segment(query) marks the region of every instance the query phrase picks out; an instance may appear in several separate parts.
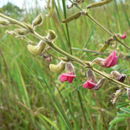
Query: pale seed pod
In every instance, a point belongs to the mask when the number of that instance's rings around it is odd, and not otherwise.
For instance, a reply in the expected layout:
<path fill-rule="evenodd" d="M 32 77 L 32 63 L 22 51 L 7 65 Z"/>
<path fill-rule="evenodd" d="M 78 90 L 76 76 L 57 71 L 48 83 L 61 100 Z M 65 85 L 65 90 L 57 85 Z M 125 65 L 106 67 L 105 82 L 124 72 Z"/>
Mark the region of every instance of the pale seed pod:
<path fill-rule="evenodd" d="M 41 14 L 37 16 L 32 22 L 33 27 L 35 27 L 41 25 L 43 21 L 42 15 Z"/>
<path fill-rule="evenodd" d="M 0 18 L 0 25 L 1 25 L 5 26 L 10 24 L 10 22 L 2 18 Z"/>
<path fill-rule="evenodd" d="M 49 30 L 49 31 L 47 35 L 47 39 L 51 40 L 55 40 L 57 36 L 56 35 L 56 34 L 53 30 Z"/>
<path fill-rule="evenodd" d="M 96 2 L 91 4 L 87 6 L 88 9 L 98 7 L 102 6 L 111 2 L 113 0 L 104 0 L 100 2 Z"/>
<path fill-rule="evenodd" d="M 34 55 L 40 55 L 45 48 L 46 47 L 46 43 L 45 42 L 41 40 L 37 45 L 33 45 L 29 44 L 28 43 L 27 48 L 31 54 L 32 53 Z"/>
<path fill-rule="evenodd" d="M 55 64 L 51 64 L 50 63 L 49 68 L 51 72 L 60 73 L 63 71 L 64 71 L 66 62 L 62 61 L 60 62 L 56 65 Z"/>

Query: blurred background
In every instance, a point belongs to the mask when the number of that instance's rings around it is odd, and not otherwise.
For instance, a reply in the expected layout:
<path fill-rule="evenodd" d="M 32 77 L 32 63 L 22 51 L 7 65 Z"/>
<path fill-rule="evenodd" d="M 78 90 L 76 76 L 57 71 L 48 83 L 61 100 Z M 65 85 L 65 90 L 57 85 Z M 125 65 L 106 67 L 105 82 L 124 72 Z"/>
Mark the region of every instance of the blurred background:
<path fill-rule="evenodd" d="M 0 26 L 0 130 L 105 130 L 109 129 L 116 130 L 130 130 L 130 106 L 129 108 L 130 101 L 125 93 L 122 94 L 114 105 L 111 103 L 114 93 L 118 90 L 118 86 L 108 81 L 107 84 L 97 91 L 93 91 L 83 88 L 82 85 L 86 80 L 85 74 L 87 70 L 80 69 L 79 65 L 74 64 L 75 66 L 77 77 L 73 84 L 62 83 L 58 80 L 59 74 L 50 72 L 48 65 L 51 63 L 57 64 L 59 60 L 54 58 L 62 56 L 51 50 L 49 50 L 49 55 L 52 56 L 52 60 L 48 62 L 46 61 L 45 57 L 39 56 L 34 56 L 28 52 L 27 47 L 29 40 L 36 44 L 39 40 L 30 35 L 25 39 L 20 39 L 5 33 L 9 30 L 14 30 L 16 26 Z M 106 55 L 95 55 L 90 52 L 82 50 L 87 49 L 97 51 L 104 45 L 104 43 L 110 36 L 88 18 L 83 16 L 67 24 L 63 24 L 62 20 L 79 11 L 76 7 L 69 9 L 67 7 L 71 2 L 64 0 L 51 1 L 47 0 L 0 0 L 0 12 L 18 20 L 29 23 L 31 23 L 40 12 L 44 18 L 42 25 L 35 30 L 42 35 L 46 35 L 49 29 L 51 29 L 55 31 L 57 35 L 57 41 L 54 43 L 64 50 L 70 53 L 70 50 L 76 56 L 84 60 L 92 60 L 97 57 L 104 57 L 113 50 L 117 50 L 120 55 L 119 64 L 112 68 L 106 69 L 96 66 L 96 68 L 109 73 L 114 70 L 118 71 L 127 75 L 126 84 L 130 84 L 130 51 L 120 44 L 116 43 L 105 51 Z M 90 14 L 104 26 L 113 32 L 122 34 L 126 31 L 127 37 L 123 42 L 129 46 L 130 46 L 130 0 L 114 0 L 110 3 L 98 8 L 91 9 Z M 84 8 L 91 3 L 96 2 L 93 0 L 83 0 L 85 1 L 78 6 Z M 98 79 L 102 76 L 97 75 Z M 72 50 L 69 49 L 71 45 Z"/>

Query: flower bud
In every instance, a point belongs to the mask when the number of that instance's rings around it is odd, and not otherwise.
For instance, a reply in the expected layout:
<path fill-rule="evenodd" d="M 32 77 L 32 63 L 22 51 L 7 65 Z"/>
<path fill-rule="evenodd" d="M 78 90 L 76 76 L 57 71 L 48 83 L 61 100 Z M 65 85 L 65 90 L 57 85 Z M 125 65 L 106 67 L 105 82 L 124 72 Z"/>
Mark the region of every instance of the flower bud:
<path fill-rule="evenodd" d="M 34 27 L 38 26 L 42 24 L 43 19 L 41 15 L 42 14 L 39 15 L 34 19 L 32 23 L 33 27 Z"/>
<path fill-rule="evenodd" d="M 127 37 L 127 33 L 126 32 L 123 34 L 117 34 L 115 35 L 121 39 L 126 39 Z"/>
<path fill-rule="evenodd" d="M 111 99 L 112 104 L 115 104 L 120 95 L 122 94 L 123 90 L 124 89 L 118 89 L 120 90 L 116 90 L 116 93 L 115 91 L 114 96 L 112 100 Z"/>
<path fill-rule="evenodd" d="M 87 76 L 88 80 L 96 81 L 95 77 L 96 77 L 92 70 L 90 68 L 87 73 Z"/>
<path fill-rule="evenodd" d="M 65 67 L 65 63 L 66 62 L 63 61 L 59 62 L 56 66 L 55 64 L 51 64 L 50 63 L 49 68 L 51 72 L 62 73 L 60 72 L 64 71 Z"/>
<path fill-rule="evenodd" d="M 112 71 L 110 75 L 111 77 L 121 82 L 124 82 L 125 78 L 126 80 L 126 75 L 124 74 L 122 74 L 117 71 Z"/>
<path fill-rule="evenodd" d="M 40 55 L 45 48 L 46 47 L 46 43 L 45 42 L 41 40 L 37 45 L 34 45 L 28 44 L 27 47 L 30 53 L 32 53 L 34 55 Z"/>
<path fill-rule="evenodd" d="M 99 80 L 96 85 L 93 89 L 97 90 L 103 86 L 106 80 L 107 79 L 103 78 Z"/>
<path fill-rule="evenodd" d="M 48 34 L 47 35 L 47 39 L 51 40 L 55 40 L 57 36 L 56 35 L 54 31 L 53 30 L 49 30 Z"/>
<path fill-rule="evenodd" d="M 67 62 L 65 68 L 66 66 L 66 71 L 72 73 L 70 72 L 74 73 L 75 71 L 74 65 L 70 62 Z"/>

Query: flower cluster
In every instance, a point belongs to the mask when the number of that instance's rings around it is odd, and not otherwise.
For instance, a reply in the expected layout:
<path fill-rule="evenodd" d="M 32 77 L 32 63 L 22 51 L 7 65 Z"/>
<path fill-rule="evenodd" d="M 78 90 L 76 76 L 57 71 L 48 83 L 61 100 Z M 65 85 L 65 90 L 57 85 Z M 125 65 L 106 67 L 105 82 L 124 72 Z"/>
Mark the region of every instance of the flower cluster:
<path fill-rule="evenodd" d="M 49 64 L 51 65 L 49 66 L 51 71 L 56 72 L 61 72 L 66 68 L 67 73 L 63 73 L 59 76 L 59 80 L 62 82 L 67 82 L 72 83 L 76 77 L 75 70 L 74 72 L 74 67 L 71 62 L 67 63 L 66 63 L 62 61 L 56 65 Z M 104 59 L 102 58 L 97 58 L 92 61 L 92 64 L 97 64 L 101 66 L 102 67 L 104 67 L 109 68 L 114 66 L 118 63 L 118 59 L 117 52 L 115 51 L 113 51 L 108 57 Z M 98 82 L 96 81 L 95 76 L 91 69 L 90 68 L 87 74 L 87 81 L 83 84 L 83 88 L 92 89 L 98 90 L 96 89 L 98 89 L 104 84 L 105 78 L 100 79 Z M 123 75 L 116 71 L 115 71 L 111 73 L 110 76 L 115 79 L 121 82 L 124 81 L 125 77 L 125 75 Z M 61 71 L 58 71 L 59 70 Z"/>

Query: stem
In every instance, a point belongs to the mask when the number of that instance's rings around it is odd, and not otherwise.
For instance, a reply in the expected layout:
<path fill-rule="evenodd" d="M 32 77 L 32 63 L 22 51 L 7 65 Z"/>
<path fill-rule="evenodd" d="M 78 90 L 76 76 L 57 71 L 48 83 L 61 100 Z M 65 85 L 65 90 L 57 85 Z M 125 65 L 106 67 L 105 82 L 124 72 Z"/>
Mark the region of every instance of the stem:
<path fill-rule="evenodd" d="M 111 32 L 106 28 L 102 25 L 95 19 L 89 14 L 87 13 L 86 15 L 95 23 L 99 26 L 106 32 L 110 35 L 113 36 L 113 33 Z"/>
<path fill-rule="evenodd" d="M 90 15 L 91 14 L 86 13 L 86 17 L 87 16 L 95 23 L 100 27 L 111 36 L 114 36 L 114 33 L 111 32 L 97 21 L 97 20 Z M 128 49 L 130 49 L 130 47 L 128 46 L 120 40 L 116 37 L 118 36 L 115 36 L 116 41 L 120 43 L 122 45 Z"/>
<path fill-rule="evenodd" d="M 72 55 L 66 52 L 57 46 L 52 42 L 46 38 L 47 37 L 42 36 L 33 30 L 33 27 L 31 31 L 31 32 L 35 37 L 41 40 L 44 40 L 48 46 L 49 46 L 56 51 L 64 56 L 68 56 L 66 57 L 70 59 L 68 60 L 72 60 L 82 65 L 83 67 L 90 68 L 96 73 L 103 76 L 104 77 L 105 77 L 111 81 L 119 85 L 120 85 L 125 88 L 130 88 L 130 86 L 127 85 L 116 80 L 109 77 L 109 75 L 103 72 L 102 72 L 91 66 L 91 62 L 89 61 L 84 61 L 80 59 L 79 58 Z M 27 26 L 27 24 L 25 24 L 12 18 L 11 18 L 0 13 L 0 17 L 2 17 L 12 22 L 12 23 L 16 23 L 15 24 L 27 29 L 31 29 L 31 28 L 28 28 L 28 26 L 32 27 L 29 25 Z"/>
<path fill-rule="evenodd" d="M 1 13 L 0 12 L 0 17 L 4 18 L 5 19 L 6 19 L 14 24 L 16 24 L 26 29 L 27 29 L 27 26 L 23 23 L 16 20 L 5 15 Z"/>
<path fill-rule="evenodd" d="M 111 81 L 119 85 L 121 85 L 125 87 L 126 88 L 130 88 L 130 86 L 116 80 L 110 77 L 105 73 L 103 73 L 95 68 L 92 68 L 92 70 L 100 75 L 103 75 L 101 76 L 105 77 Z"/>

